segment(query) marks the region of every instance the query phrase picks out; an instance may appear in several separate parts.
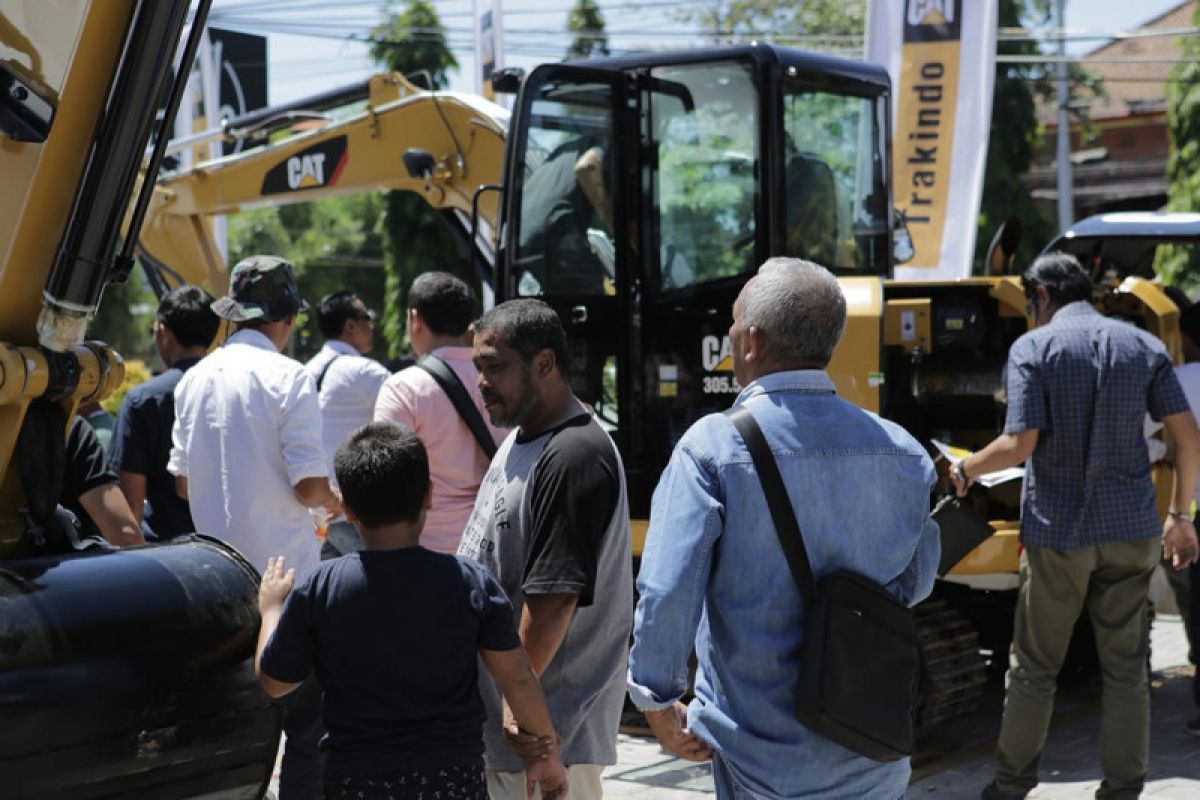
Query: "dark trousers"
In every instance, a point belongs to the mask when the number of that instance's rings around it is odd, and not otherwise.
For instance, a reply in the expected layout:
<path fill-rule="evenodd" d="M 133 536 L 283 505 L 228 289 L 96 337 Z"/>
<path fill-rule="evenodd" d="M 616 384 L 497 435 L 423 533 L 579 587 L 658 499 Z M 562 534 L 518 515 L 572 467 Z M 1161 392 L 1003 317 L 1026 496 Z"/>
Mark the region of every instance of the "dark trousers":
<path fill-rule="evenodd" d="M 323 758 L 318 749 L 318 743 L 324 732 L 321 716 L 322 693 L 314 675 L 310 675 L 302 684 L 284 699 L 284 734 L 286 738 L 279 783 L 279 800 L 315 800 L 323 796 Z"/>

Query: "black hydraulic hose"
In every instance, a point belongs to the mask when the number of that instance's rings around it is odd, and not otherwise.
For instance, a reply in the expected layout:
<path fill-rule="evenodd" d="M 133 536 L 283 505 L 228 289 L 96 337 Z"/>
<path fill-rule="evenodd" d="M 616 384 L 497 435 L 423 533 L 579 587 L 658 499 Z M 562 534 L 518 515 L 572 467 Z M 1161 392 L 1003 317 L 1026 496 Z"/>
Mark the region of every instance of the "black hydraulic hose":
<path fill-rule="evenodd" d="M 303 98 L 281 105 L 261 109 L 223 121 L 223 127 L 228 134 L 237 136 L 256 131 L 265 124 L 270 125 L 277 120 L 289 122 L 297 117 L 292 116 L 294 112 L 317 112 L 346 105 L 353 102 L 367 99 L 369 95 L 369 81 L 360 81 Z"/>
<path fill-rule="evenodd" d="M 197 50 L 202 37 L 212 0 L 200 0 L 193 20 L 192 25 L 167 102 L 158 136 L 145 171 L 145 176 L 132 213 L 121 252 L 115 259 L 107 277 L 109 282 L 123 283 L 130 275 L 134 262 L 133 252 L 137 246 L 140 230 L 153 195 L 155 182 L 169 142 L 168 129 L 172 125 L 186 89 Z"/>
<path fill-rule="evenodd" d="M 67 317 L 82 318 L 94 311 L 111 270 L 113 255 L 159 101 L 190 6 L 189 0 L 139 0 L 133 15 L 76 194 L 45 291 L 47 309 Z M 211 0 L 201 0 L 195 18 L 187 59 L 193 58 Z M 140 220 L 129 229 L 128 242 L 136 242 Z M 190 70 L 191 60 L 183 60 L 180 72 L 185 76 Z M 145 186 L 152 187 L 153 180 L 149 176 Z M 178 98 L 173 90 L 172 97 L 178 106 Z"/>

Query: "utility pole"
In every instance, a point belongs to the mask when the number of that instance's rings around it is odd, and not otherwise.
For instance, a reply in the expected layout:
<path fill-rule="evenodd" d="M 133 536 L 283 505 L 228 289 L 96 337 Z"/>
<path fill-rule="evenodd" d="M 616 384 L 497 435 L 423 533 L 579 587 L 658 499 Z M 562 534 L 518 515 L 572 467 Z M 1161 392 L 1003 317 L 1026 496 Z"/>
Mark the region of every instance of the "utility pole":
<path fill-rule="evenodd" d="M 1059 42 L 1058 53 L 1061 58 L 1056 65 L 1057 78 L 1056 83 L 1057 115 L 1057 194 L 1058 224 L 1060 232 L 1065 231 L 1074 221 L 1073 184 L 1072 167 L 1070 159 L 1070 123 L 1068 111 L 1069 96 L 1068 87 L 1068 66 L 1066 59 L 1065 0 L 1056 0 L 1055 7 L 1056 16 L 1055 23 L 1059 31 Z"/>

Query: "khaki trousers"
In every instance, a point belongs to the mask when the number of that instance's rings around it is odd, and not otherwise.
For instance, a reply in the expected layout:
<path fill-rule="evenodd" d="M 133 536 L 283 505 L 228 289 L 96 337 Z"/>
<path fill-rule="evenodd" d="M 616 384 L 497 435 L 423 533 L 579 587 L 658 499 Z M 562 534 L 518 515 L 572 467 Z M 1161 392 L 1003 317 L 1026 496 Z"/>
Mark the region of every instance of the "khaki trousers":
<path fill-rule="evenodd" d="M 1044 745 L 1052 711 L 1057 677 L 1064 659 L 1074 623 L 1086 606 L 1093 626 L 1103 680 L 1100 756 L 1104 779 L 1096 797 L 1104 798 L 1138 797 L 1147 771 L 1149 738 L 1148 631 L 1147 605 L 1150 577 L 1161 556 L 1161 542 L 1156 538 L 1061 551 L 1042 548 L 1026 548 L 1021 556 L 1019 589 L 1002 724 L 996 754 L 996 786 L 1005 793 L 1023 796 L 1037 784 L 1038 761 Z"/>
<path fill-rule="evenodd" d="M 568 800 L 602 800 L 603 792 L 601 776 L 605 766 L 586 764 L 575 764 L 567 767 L 569 785 Z M 525 800 L 525 771 L 490 771 L 486 772 L 489 800 Z M 541 800 L 540 788 L 535 787 L 533 800 Z"/>

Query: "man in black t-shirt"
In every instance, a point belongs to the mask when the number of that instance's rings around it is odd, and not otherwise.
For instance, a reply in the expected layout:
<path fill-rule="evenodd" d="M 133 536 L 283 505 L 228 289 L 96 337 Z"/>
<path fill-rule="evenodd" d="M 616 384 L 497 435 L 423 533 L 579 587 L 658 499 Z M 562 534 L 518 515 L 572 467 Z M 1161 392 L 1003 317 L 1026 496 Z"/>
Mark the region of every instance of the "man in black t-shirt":
<path fill-rule="evenodd" d="M 117 477 L 107 465 L 105 451 L 96 433 L 82 417 L 74 416 L 67 436 L 65 466 L 58 504 L 72 512 L 80 523 L 81 537 L 100 536 L 113 545 L 126 546 L 143 543 L 144 539 L 136 520 L 118 485 Z"/>
<path fill-rule="evenodd" d="M 428 462 L 424 446 L 411 431 L 391 422 L 377 422 L 358 429 L 335 455 L 335 470 L 347 513 L 367 549 L 325 562 L 292 592 L 294 569 L 285 573 L 282 558 L 270 558 L 260 592 L 261 626 L 256 667 L 264 689 L 275 698 L 295 690 L 313 669 L 324 692 L 323 718 L 328 735 L 323 739 L 325 798 L 439 798 L 443 800 L 485 800 L 481 736 L 485 712 L 478 693 L 477 654 L 503 691 L 518 720 L 539 738 L 541 756 L 529 765 L 529 779 L 540 785 L 545 800 L 561 797 L 566 781 L 544 699 L 519 642 L 508 601 L 492 574 L 468 559 L 433 552 L 418 545 L 430 497 Z"/>
<path fill-rule="evenodd" d="M 175 418 L 174 389 L 186 371 L 205 355 L 219 329 L 220 320 L 210 307 L 213 297 L 198 287 L 186 285 L 170 291 L 160 302 L 153 329 L 156 350 L 167 369 L 156 377 L 131 389 L 126 395 L 120 408 L 109 447 L 111 465 L 118 473 L 121 489 L 150 540 L 166 539 L 195 530 L 187 501 L 178 495 L 174 476 L 166 470 L 172 444 L 171 433 Z"/>
<path fill-rule="evenodd" d="M 479 386 L 493 425 L 517 428 L 499 448 L 485 476 L 458 552 L 490 568 L 511 600 L 525 650 L 541 680 L 556 728 L 563 738 L 561 750 L 574 800 L 601 800 L 601 769 L 616 762 L 616 736 L 624 695 L 627 648 L 632 619 L 632 579 L 628 510 L 623 469 L 614 443 L 570 389 L 566 373 L 566 336 L 556 313 L 542 301 L 525 299 L 506 302 L 486 313 L 475 325 L 474 359 L 480 373 Z M 494 689 L 484 680 L 480 686 L 489 715 L 484 738 L 491 800 L 521 800 L 521 763 L 517 755 L 527 743 L 518 726 L 506 720 L 501 731 L 502 708 Z"/>

